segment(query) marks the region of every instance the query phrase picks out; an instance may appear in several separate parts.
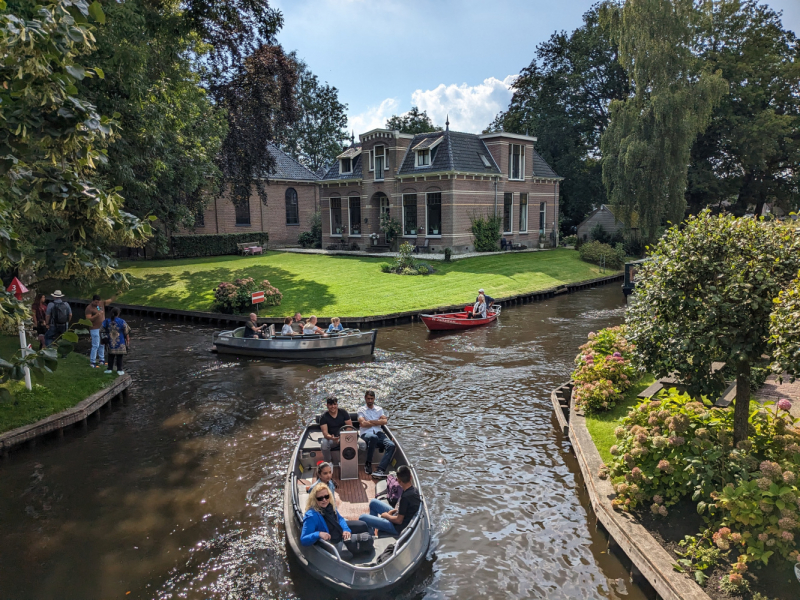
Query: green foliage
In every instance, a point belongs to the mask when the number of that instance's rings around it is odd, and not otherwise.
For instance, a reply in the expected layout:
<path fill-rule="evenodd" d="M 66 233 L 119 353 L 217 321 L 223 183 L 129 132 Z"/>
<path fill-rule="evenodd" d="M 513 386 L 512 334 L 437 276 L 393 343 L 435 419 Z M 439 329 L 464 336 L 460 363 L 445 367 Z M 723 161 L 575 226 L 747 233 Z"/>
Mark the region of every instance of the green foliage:
<path fill-rule="evenodd" d="M 598 9 L 595 5 L 583 15 L 583 24 L 569 34 L 561 31 L 553 33 L 549 39 L 536 47 L 535 57 L 514 82 L 514 94 L 507 110 L 499 114 L 491 126 L 490 130 L 537 136 L 536 151 L 564 179 L 559 185 L 562 220 L 560 229 L 565 233 L 572 232 L 594 205 L 606 203 L 606 192 L 603 185 L 600 159 L 600 137 L 608 125 L 608 102 L 627 98 L 629 91 L 627 77 L 619 62 L 617 44 L 599 24 Z"/>
<path fill-rule="evenodd" d="M 475 250 L 478 252 L 491 252 L 499 250 L 499 243 L 503 221 L 501 216 L 488 216 L 471 216 L 470 218 Z"/>
<path fill-rule="evenodd" d="M 775 306 L 770 318 L 770 344 L 773 360 L 772 370 L 779 374 L 788 373 L 793 376 L 800 377 L 800 277 L 797 277 L 774 301 Z"/>
<path fill-rule="evenodd" d="M 386 273 L 391 273 L 392 271 L 392 265 L 388 263 L 380 263 L 379 266 L 381 270 L 381 272 Z"/>
<path fill-rule="evenodd" d="M 694 573 L 695 579 L 699 585 L 703 586 L 709 577 L 704 572 L 714 567 L 719 563 L 722 557 L 728 555 L 712 543 L 710 530 L 706 530 L 700 537 L 694 536 L 687 536 L 679 542 L 680 547 L 687 548 L 685 552 L 675 552 L 681 557 L 674 566 L 680 572 L 688 571 Z"/>
<path fill-rule="evenodd" d="M 241 253 L 236 244 L 252 242 L 266 248 L 269 238 L 268 232 L 253 232 L 249 233 L 215 234 L 179 235 L 173 236 L 173 252 L 175 257 L 182 258 L 205 256 L 215 256 Z"/>
<path fill-rule="evenodd" d="M 395 219 L 391 217 L 389 213 L 382 213 L 380 219 L 380 228 L 384 233 L 388 244 L 392 244 L 395 240 L 399 239 L 402 229 L 401 224 Z"/>
<path fill-rule="evenodd" d="M 706 131 L 700 135 L 693 146 L 688 177 L 687 199 L 691 213 L 727 200 L 734 202 L 729 210 L 740 216 L 753 209 L 759 215 L 765 201 L 789 211 L 800 208 L 797 185 L 800 174 L 800 139 L 796 134 L 800 126 L 800 73 L 797 68 L 800 50 L 795 33 L 783 26 L 780 14 L 766 4 L 751 0 L 724 0 L 714 3 L 711 17 L 700 22 L 698 52 L 710 71 L 720 70 L 722 77 L 728 82 L 731 93 L 723 97 Z"/>
<path fill-rule="evenodd" d="M 318 249 L 322 247 L 322 220 L 321 213 L 318 211 L 311 216 L 310 223 L 310 231 L 301 233 L 297 242 L 304 248 L 314 248 Z"/>
<path fill-rule="evenodd" d="M 449 246 L 444 249 L 444 261 L 447 262 L 451 262 L 452 254 L 452 250 Z"/>
<path fill-rule="evenodd" d="M 401 133 L 414 134 L 437 131 L 441 131 L 442 127 L 433 124 L 426 111 L 419 111 L 418 106 L 412 106 L 410 111 L 401 115 L 394 115 L 387 120 L 386 125 L 387 129 L 400 131 Z"/>
<path fill-rule="evenodd" d="M 581 346 L 581 351 L 575 359 L 577 367 L 571 376 L 575 383 L 572 394 L 576 407 L 589 414 L 610 410 L 621 400 L 625 391 L 630 388 L 634 374 L 630 361 L 632 348 L 625 338 L 624 327 L 605 328 L 596 334 L 592 331 L 589 335 L 589 342 Z"/>
<path fill-rule="evenodd" d="M 620 243 L 615 249 L 609 245 L 598 241 L 585 242 L 579 247 L 578 251 L 582 260 L 598 265 L 603 264 L 604 259 L 606 268 L 617 269 L 622 268 L 625 261 L 625 254 L 624 249 Z"/>
<path fill-rule="evenodd" d="M 714 108 L 726 91 L 726 83 L 719 74 L 709 72 L 704 62 L 693 53 L 697 38 L 696 26 L 703 16 L 692 0 L 639 0 L 621 5 L 605 4 L 602 10 L 603 21 L 619 48 L 619 61 L 629 76 L 634 93 L 625 99 L 612 101 L 609 108 L 611 119 L 601 141 L 603 180 L 616 215 L 630 227 L 635 212 L 641 233 L 647 241 L 653 241 L 664 219 L 678 223 L 684 216 L 687 173 L 692 145 L 708 123 Z"/>
<path fill-rule="evenodd" d="M 704 394 L 716 398 L 725 387 L 725 372 L 712 372 L 712 362 L 725 361 L 737 378 L 737 418 L 736 441 L 745 439 L 750 387 L 751 366 L 757 364 L 768 349 L 770 316 L 774 308 L 773 300 L 792 280 L 800 268 L 800 239 L 793 224 L 713 215 L 705 211 L 698 216 L 690 218 L 683 228 L 674 227 L 668 230 L 639 270 L 634 298 L 626 314 L 631 342 L 636 344 L 641 364 L 658 378 L 675 373 L 693 396 Z"/>
<path fill-rule="evenodd" d="M 266 306 L 277 306 L 281 304 L 283 294 L 266 279 L 258 285 L 252 277 L 235 279 L 234 283 L 222 282 L 214 289 L 214 300 L 213 309 L 219 312 L 231 314 L 243 313 L 250 310 L 253 306 L 251 298 L 254 291 L 265 291 L 265 300 L 261 305 Z"/>
<path fill-rule="evenodd" d="M 428 267 L 425 265 L 419 265 L 417 269 L 419 275 L 426 275 L 430 272 Z"/>
<path fill-rule="evenodd" d="M 572 246 L 574 247 L 578 245 L 578 236 L 573 234 L 565 237 L 561 238 L 561 244 L 564 246 Z"/>
<path fill-rule="evenodd" d="M 298 59 L 293 52 L 291 56 L 295 59 L 298 79 L 296 88 L 298 119 L 282 133 L 281 147 L 300 162 L 314 172 L 333 161 L 344 150 L 344 144 L 349 137 L 346 130 L 347 122 L 347 106 L 339 101 L 337 88 L 320 82 L 317 76 L 310 72 L 306 63 Z"/>

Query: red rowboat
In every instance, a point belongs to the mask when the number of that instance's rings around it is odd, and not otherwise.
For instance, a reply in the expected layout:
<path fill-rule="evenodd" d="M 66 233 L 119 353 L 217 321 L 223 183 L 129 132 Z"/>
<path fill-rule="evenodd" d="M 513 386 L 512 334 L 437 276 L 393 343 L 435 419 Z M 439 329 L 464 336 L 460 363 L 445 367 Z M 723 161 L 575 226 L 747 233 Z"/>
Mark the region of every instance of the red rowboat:
<path fill-rule="evenodd" d="M 487 318 L 479 318 L 467 319 L 467 310 L 471 311 L 473 305 L 468 305 L 463 312 L 448 313 L 432 315 L 430 314 L 421 314 L 420 317 L 425 324 L 429 331 L 463 330 L 487 324 L 495 321 L 500 313 L 501 306 L 492 306 L 487 313 Z"/>

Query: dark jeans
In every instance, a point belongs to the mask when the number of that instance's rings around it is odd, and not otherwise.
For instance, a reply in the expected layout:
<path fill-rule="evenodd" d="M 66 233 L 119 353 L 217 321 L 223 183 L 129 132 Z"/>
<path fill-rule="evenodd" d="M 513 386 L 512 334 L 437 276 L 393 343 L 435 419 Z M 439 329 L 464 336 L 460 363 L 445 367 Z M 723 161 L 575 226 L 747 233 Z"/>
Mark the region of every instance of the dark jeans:
<path fill-rule="evenodd" d="M 116 363 L 116 370 L 120 371 L 122 370 L 123 354 L 108 354 L 108 370 L 114 370 L 115 361 Z"/>
<path fill-rule="evenodd" d="M 395 449 L 395 445 L 382 430 L 376 433 L 372 432 L 366 434 L 362 434 L 362 438 L 365 442 L 367 447 L 366 452 L 366 462 L 371 463 L 375 448 L 380 444 L 384 451 L 384 455 L 378 468 L 381 471 L 386 472 L 392 459 Z"/>

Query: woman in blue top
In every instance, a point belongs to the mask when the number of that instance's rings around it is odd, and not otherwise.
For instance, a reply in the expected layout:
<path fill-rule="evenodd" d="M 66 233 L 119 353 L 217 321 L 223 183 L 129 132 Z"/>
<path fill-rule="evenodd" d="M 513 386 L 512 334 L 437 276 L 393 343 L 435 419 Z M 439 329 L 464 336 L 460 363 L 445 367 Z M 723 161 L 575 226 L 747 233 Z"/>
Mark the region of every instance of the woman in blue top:
<path fill-rule="evenodd" d="M 334 317 L 331 321 L 327 330 L 327 333 L 333 333 L 331 332 L 341 331 L 344 329 L 338 317 Z"/>
<path fill-rule="evenodd" d="M 116 366 L 118 375 L 123 375 L 122 364 L 122 358 L 127 352 L 130 345 L 130 329 L 127 323 L 119 317 L 120 311 L 119 307 L 114 307 L 111 312 L 111 317 L 104 320 L 102 324 L 102 328 L 106 333 L 108 340 L 107 344 L 108 348 L 108 369 L 104 372 L 108 374 L 112 373 L 116 361 Z"/>
<path fill-rule="evenodd" d="M 346 520 L 336 511 L 334 496 L 326 484 L 319 482 L 311 490 L 306 506 L 307 510 L 304 516 L 301 537 L 301 544 L 309 547 L 321 539 L 327 541 L 337 547 L 340 553 L 343 549 L 343 542 L 349 540 L 351 536 L 351 531 Z"/>

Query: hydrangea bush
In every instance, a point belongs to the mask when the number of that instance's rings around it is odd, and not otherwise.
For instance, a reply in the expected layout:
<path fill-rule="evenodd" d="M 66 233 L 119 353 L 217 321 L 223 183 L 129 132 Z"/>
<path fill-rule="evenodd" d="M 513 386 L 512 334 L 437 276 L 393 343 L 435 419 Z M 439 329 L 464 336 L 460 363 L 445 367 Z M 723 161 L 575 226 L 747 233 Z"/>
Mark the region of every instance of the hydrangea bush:
<path fill-rule="evenodd" d="M 624 392 L 631 386 L 635 373 L 630 361 L 633 348 L 625 338 L 624 327 L 616 327 L 590 333 L 588 342 L 580 347 L 581 352 L 575 359 L 577 366 L 571 377 L 575 383 L 572 393 L 576 409 L 579 408 L 588 413 L 605 411 L 615 406 L 622 398 Z"/>
<path fill-rule="evenodd" d="M 265 291 L 265 299 L 263 306 L 279 306 L 282 300 L 282 293 L 267 280 L 263 280 L 258 286 L 252 278 L 236 279 L 233 283 L 227 282 L 221 282 L 214 290 L 214 299 L 213 308 L 219 312 L 231 314 L 246 312 L 252 308 L 251 293 L 257 291 Z"/>

